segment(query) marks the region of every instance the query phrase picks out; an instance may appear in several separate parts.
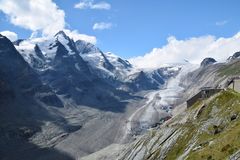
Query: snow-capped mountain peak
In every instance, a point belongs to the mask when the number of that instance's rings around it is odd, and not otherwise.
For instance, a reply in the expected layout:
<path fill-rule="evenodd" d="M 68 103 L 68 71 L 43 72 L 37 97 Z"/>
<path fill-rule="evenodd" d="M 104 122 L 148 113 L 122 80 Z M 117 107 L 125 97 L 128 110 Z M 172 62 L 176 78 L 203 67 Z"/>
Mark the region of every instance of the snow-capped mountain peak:
<path fill-rule="evenodd" d="M 28 63 L 32 66 L 34 65 L 36 59 L 46 60 L 46 63 L 50 62 L 55 59 L 55 58 L 57 54 L 58 48 L 63 46 L 66 50 L 67 54 L 65 56 L 77 54 L 78 52 L 76 49 L 74 41 L 67 36 L 63 31 L 59 31 L 54 37 L 47 37 L 35 38 L 18 41 L 14 43 L 16 48 L 21 54 Z"/>
<path fill-rule="evenodd" d="M 69 38 L 64 31 L 58 31 L 60 32 L 56 33 L 54 37 L 58 38 L 59 37 L 64 37 L 65 39 L 69 39 Z"/>
<path fill-rule="evenodd" d="M 67 36 L 64 31 L 60 31 L 54 36 L 56 40 L 56 41 L 60 42 L 67 50 L 69 55 L 73 55 L 77 53 L 77 52 L 74 41 Z"/>
<path fill-rule="evenodd" d="M 19 42 L 14 44 L 16 48 L 27 62 L 29 63 L 31 67 L 39 71 L 45 71 L 49 69 L 54 69 L 55 65 L 59 67 L 66 66 L 75 68 L 77 72 L 81 72 L 83 68 L 83 70 L 90 70 L 93 74 L 98 76 L 98 77 L 107 81 L 115 81 L 113 82 L 119 85 L 114 87 L 118 88 L 125 88 L 136 91 L 141 90 L 157 88 L 163 85 L 166 80 L 170 77 L 174 76 L 179 70 L 172 71 L 168 70 L 177 64 L 166 67 L 166 66 L 161 69 L 147 70 L 140 69 L 133 66 L 129 62 L 110 52 L 103 53 L 99 48 L 92 44 L 81 40 L 74 42 L 64 31 L 60 31 L 52 37 L 35 38 L 18 41 Z"/>
<path fill-rule="evenodd" d="M 76 46 L 76 47 L 80 54 L 89 54 L 97 52 L 102 52 L 99 48 L 92 44 L 88 42 L 82 40 L 78 40 L 75 42 Z"/>

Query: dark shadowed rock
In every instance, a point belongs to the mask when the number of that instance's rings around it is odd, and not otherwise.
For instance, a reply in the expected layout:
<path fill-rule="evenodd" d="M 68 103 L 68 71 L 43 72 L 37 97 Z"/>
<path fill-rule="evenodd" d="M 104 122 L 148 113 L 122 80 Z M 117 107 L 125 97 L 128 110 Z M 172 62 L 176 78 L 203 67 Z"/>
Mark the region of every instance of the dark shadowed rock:
<path fill-rule="evenodd" d="M 39 97 L 39 99 L 48 106 L 60 107 L 64 107 L 64 106 L 60 99 L 54 94 L 49 93 L 51 94 L 49 95 L 42 96 L 40 99 Z"/>
<path fill-rule="evenodd" d="M 58 125 L 56 122 L 56 115 L 47 111 L 48 110 L 38 103 L 39 99 L 38 95 L 42 95 L 45 106 L 49 103 L 53 106 L 61 106 L 60 101 L 56 95 L 48 86 L 44 86 L 41 81 L 38 74 L 29 65 L 15 48 L 12 42 L 5 37 L 0 35 L 0 149 L 0 159 L 10 160 L 29 159 L 62 159 L 71 160 L 72 158 L 54 149 L 46 148 L 41 148 L 29 141 L 29 138 L 33 136 L 37 132 L 41 132 L 41 126 L 47 121 L 51 121 Z"/>
<path fill-rule="evenodd" d="M 116 59 L 118 60 L 118 62 L 122 63 L 126 68 L 131 67 L 133 66 L 126 60 L 124 60 L 120 58 Z"/>
<path fill-rule="evenodd" d="M 35 45 L 34 50 L 36 54 L 40 59 L 44 60 L 45 58 L 43 55 L 43 54 L 38 45 Z"/>
<path fill-rule="evenodd" d="M 230 61 L 240 58 L 240 52 L 237 52 L 235 53 L 226 60 Z"/>
<path fill-rule="evenodd" d="M 233 114 L 230 119 L 231 119 L 232 122 L 233 120 L 237 119 L 237 114 Z"/>
<path fill-rule="evenodd" d="M 214 58 L 205 58 L 201 63 L 201 67 L 205 67 L 214 63 L 217 62 Z"/>

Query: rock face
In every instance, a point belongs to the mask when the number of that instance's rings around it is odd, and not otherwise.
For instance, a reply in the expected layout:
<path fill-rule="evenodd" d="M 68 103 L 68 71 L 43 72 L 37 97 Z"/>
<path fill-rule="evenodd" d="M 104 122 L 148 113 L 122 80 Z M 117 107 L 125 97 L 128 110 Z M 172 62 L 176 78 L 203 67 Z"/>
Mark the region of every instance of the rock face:
<path fill-rule="evenodd" d="M 232 55 L 234 56 L 231 56 L 227 59 L 230 61 L 240 58 L 240 52 L 237 52 Z"/>
<path fill-rule="evenodd" d="M 128 110 L 132 112 L 142 99 L 144 101 L 143 96 L 138 96 L 138 92 L 161 88 L 169 78 L 176 76 L 179 70 L 173 70 L 169 67 L 150 71 L 143 71 L 136 69 L 127 61 L 111 53 L 104 53 L 94 45 L 81 41 L 74 42 L 65 33 L 61 31 L 51 38 L 41 38 L 21 40 L 12 43 L 5 36 L 0 36 L 0 135 L 0 148 L 5 148 L 0 151 L 1 158 L 8 159 L 38 159 L 34 157 L 41 159 L 78 159 L 83 156 L 99 150 L 104 147 L 116 142 L 120 142 L 125 132 L 124 128 L 125 124 L 125 120 L 129 114 Z"/>
<path fill-rule="evenodd" d="M 217 62 L 215 59 L 211 58 L 205 58 L 201 63 L 201 67 L 205 67 L 214 63 Z"/>
<path fill-rule="evenodd" d="M 10 41 L 5 37 L 0 35 L 0 89 L 1 87 L 0 96 L 0 135 L 0 146 L 1 150 L 0 152 L 1 158 L 8 159 L 40 159 L 34 156 L 43 154 L 46 159 L 50 158 L 71 159 L 70 157 L 62 154 L 57 151 L 49 149 L 40 149 L 37 145 L 30 143 L 28 139 L 41 130 L 41 126 L 43 122 L 53 120 L 55 116 L 50 114 L 45 108 L 41 107 L 41 105 L 53 108 L 58 107 L 63 107 L 61 100 L 60 100 L 50 88 L 42 83 L 37 74 L 28 64 L 18 52 Z"/>
<path fill-rule="evenodd" d="M 45 98 L 48 96 L 50 96 L 46 99 L 50 100 L 43 102 L 47 105 L 49 105 L 48 102 L 51 101 L 52 103 L 56 102 L 58 106 L 61 105 L 62 107 L 61 102 L 48 86 L 43 85 L 38 75 L 29 65 L 18 52 L 13 45 L 6 37 L 0 36 L 0 49 L 1 47 L 0 54 L 0 64 L 1 70 L 0 70 L 3 88 L 5 84 L 8 88 L 12 88 L 13 92 L 16 92 L 16 94 L 20 94 L 28 96 L 38 97 Z"/>

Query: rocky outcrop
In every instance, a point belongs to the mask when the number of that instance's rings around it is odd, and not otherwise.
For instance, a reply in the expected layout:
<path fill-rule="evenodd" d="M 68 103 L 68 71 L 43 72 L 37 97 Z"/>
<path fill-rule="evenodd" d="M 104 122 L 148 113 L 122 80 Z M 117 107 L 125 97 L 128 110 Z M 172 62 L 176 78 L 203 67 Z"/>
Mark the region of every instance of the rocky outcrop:
<path fill-rule="evenodd" d="M 240 58 L 240 52 L 237 52 L 235 53 L 226 60 L 230 61 Z"/>
<path fill-rule="evenodd" d="M 217 62 L 215 59 L 211 58 L 206 58 L 201 62 L 200 66 L 203 67 L 205 67 L 215 63 L 216 62 Z"/>

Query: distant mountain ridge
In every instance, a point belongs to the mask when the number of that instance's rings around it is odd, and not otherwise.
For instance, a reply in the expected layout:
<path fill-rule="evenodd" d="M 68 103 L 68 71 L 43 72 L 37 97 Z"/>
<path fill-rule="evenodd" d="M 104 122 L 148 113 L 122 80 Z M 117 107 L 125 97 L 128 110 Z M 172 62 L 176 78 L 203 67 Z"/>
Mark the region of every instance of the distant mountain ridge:
<path fill-rule="evenodd" d="M 129 77 L 133 78 L 135 74 L 145 72 L 135 68 L 126 60 L 124 60 L 117 56 L 109 52 L 108 53 L 104 53 L 98 48 L 92 44 L 81 40 L 75 42 L 71 39 L 62 31 L 60 31 L 52 38 L 48 38 L 24 40 L 18 41 L 14 43 L 17 49 L 26 61 L 35 69 L 39 71 L 44 71 L 50 69 L 54 63 L 60 63 L 63 59 L 67 59 L 70 57 L 77 59 L 75 65 L 74 63 L 76 69 L 79 70 L 83 69 L 84 70 L 88 69 L 91 73 L 90 75 L 88 72 L 88 76 L 92 75 L 97 76 L 108 81 L 108 83 L 110 79 L 112 84 L 117 84 L 113 87 L 122 88 L 127 88 L 128 91 L 132 90 L 138 91 L 143 89 L 145 87 L 138 84 L 138 87 L 134 86 L 133 81 Z M 166 75 L 161 74 L 155 75 L 153 80 L 149 74 L 144 75 L 149 80 L 144 82 L 145 84 L 148 83 L 148 85 L 155 89 L 161 86 L 167 77 L 169 77 L 165 71 Z M 165 69 L 170 69 L 170 67 Z"/>

